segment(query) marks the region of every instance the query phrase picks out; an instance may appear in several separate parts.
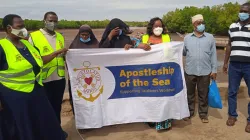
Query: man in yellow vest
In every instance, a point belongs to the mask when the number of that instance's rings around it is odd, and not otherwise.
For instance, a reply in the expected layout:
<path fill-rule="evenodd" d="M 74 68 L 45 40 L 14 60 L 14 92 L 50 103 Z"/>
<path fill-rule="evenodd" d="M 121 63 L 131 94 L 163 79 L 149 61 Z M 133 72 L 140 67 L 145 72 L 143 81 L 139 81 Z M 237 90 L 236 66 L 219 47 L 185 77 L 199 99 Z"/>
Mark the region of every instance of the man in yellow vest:
<path fill-rule="evenodd" d="M 65 80 L 65 63 L 64 58 L 62 54 L 58 54 L 58 51 L 65 53 L 68 49 L 64 47 L 64 37 L 59 33 L 55 31 L 56 26 L 58 23 L 58 17 L 55 12 L 47 12 L 44 16 L 44 20 L 45 26 L 44 28 L 37 31 L 31 33 L 30 35 L 29 42 L 35 46 L 39 50 L 45 65 L 44 66 L 41 74 L 46 92 L 49 100 L 57 116 L 59 122 L 61 123 L 61 119 L 60 115 L 61 111 L 61 106 L 66 83 Z M 67 136 L 67 132 L 64 132 L 66 136 Z"/>

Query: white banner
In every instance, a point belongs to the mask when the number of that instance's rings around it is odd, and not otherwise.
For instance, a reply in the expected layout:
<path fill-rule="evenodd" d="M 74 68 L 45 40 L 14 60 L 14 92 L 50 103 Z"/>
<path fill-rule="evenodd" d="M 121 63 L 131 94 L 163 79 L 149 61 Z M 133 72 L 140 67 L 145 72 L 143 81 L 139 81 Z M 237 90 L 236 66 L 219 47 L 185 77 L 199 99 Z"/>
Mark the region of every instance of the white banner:
<path fill-rule="evenodd" d="M 170 119 L 182 119 L 189 116 L 185 82 L 184 75 L 182 58 L 183 42 L 172 42 L 170 43 L 165 43 L 152 46 L 152 51 L 145 51 L 141 49 L 131 49 L 127 51 L 123 49 L 79 49 L 69 50 L 66 57 L 68 69 L 71 81 L 71 86 L 73 97 L 73 101 L 75 114 L 76 126 L 79 129 L 98 128 L 109 125 L 139 122 L 158 122 Z"/>

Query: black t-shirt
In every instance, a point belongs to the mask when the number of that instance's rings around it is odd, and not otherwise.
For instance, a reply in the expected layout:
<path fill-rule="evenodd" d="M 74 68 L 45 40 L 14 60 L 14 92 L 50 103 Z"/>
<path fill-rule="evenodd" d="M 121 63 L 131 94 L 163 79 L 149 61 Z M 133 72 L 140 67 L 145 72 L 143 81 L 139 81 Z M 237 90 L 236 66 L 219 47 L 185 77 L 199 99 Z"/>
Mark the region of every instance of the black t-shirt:
<path fill-rule="evenodd" d="M 36 61 L 35 60 L 30 52 L 27 48 L 27 47 L 24 48 L 19 48 L 17 49 L 24 58 L 29 62 L 30 62 L 31 65 L 32 63 L 33 69 L 33 70 L 36 76 L 40 71 L 40 68 Z M 0 46 L 0 71 L 6 70 L 8 69 L 8 65 L 5 53 L 1 45 Z M 36 46 L 35 48 L 37 49 Z"/>

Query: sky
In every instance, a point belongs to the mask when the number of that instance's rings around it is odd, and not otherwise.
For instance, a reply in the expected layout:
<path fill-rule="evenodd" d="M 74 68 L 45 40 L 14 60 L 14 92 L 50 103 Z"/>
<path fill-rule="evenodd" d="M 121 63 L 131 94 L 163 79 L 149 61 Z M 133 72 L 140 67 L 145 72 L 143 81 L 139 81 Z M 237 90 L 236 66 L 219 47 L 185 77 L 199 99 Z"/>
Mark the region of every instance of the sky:
<path fill-rule="evenodd" d="M 161 17 L 168 12 L 176 9 L 177 8 L 182 8 L 186 6 L 197 6 L 195 7 L 211 6 L 231 2 L 235 3 L 236 2 L 243 4 L 247 0 L 1 0 L 0 11 L 0 17 L 3 17 L 8 14 L 16 14 L 20 15 L 24 19 L 31 19 L 42 20 L 44 15 L 48 11 L 53 11 L 57 13 L 59 19 L 76 20 L 102 20 L 106 19 L 119 18 L 126 21 L 147 21 L 156 16 Z"/>

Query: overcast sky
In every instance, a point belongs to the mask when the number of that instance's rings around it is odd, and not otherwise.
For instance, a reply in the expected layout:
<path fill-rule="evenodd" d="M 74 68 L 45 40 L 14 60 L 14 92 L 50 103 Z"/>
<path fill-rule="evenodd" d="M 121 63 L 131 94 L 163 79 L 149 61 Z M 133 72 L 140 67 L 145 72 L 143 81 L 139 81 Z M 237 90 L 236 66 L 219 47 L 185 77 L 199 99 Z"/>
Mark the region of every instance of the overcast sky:
<path fill-rule="evenodd" d="M 211 6 L 225 3 L 230 2 L 235 2 L 237 1 L 241 4 L 247 0 L 1 0 L 0 11 L 0 17 L 3 17 L 7 14 L 11 13 L 20 15 L 22 18 L 35 19 L 42 19 L 45 12 L 49 11 L 53 11 L 57 13 L 60 19 L 75 20 L 96 20 L 111 19 L 116 17 L 128 21 L 147 21 L 151 18 L 157 16 L 162 17 L 162 15 L 177 8 L 182 8 L 186 6 L 195 6 L 199 7 L 206 6 Z"/>

